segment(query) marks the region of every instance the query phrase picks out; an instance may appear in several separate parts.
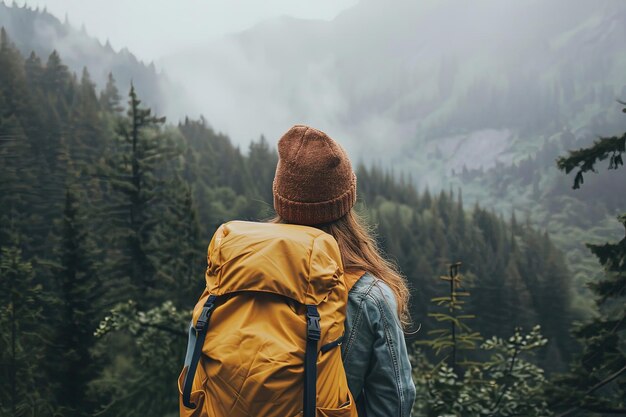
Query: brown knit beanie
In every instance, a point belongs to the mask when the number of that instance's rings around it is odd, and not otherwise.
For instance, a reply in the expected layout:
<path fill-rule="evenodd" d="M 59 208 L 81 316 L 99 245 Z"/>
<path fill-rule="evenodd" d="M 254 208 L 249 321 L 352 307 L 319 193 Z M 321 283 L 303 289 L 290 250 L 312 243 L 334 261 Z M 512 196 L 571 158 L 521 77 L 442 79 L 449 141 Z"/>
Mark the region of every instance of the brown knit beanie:
<path fill-rule="evenodd" d="M 338 219 L 348 213 L 356 201 L 356 178 L 347 155 L 341 146 L 322 131 L 303 125 L 295 125 L 282 136 L 278 143 L 279 158 L 273 184 L 274 207 L 277 214 L 289 223 L 312 225 L 331 222 Z"/>

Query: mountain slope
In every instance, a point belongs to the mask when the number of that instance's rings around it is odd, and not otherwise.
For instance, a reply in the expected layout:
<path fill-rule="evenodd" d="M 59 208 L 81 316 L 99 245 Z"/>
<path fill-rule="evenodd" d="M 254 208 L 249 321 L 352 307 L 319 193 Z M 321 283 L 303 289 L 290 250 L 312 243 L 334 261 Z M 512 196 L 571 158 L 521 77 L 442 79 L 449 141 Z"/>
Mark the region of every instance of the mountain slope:
<path fill-rule="evenodd" d="M 443 138 L 459 146 L 457 150 L 463 152 L 466 134 L 488 132 L 487 143 L 497 143 L 469 162 L 475 166 L 491 167 L 497 157 L 506 162 L 516 158 L 516 152 L 509 152 L 513 143 L 530 141 L 528 137 L 566 125 L 578 128 L 607 107 L 626 85 L 622 76 L 626 63 L 621 45 L 626 29 L 626 4 L 613 0 L 593 2 L 559 0 L 547 2 L 535 0 L 507 3 L 491 0 L 468 3 L 457 1 L 365 0 L 328 22 L 286 18 L 274 19 L 242 33 L 222 38 L 200 49 L 188 49 L 163 61 L 169 72 L 189 81 L 190 92 L 198 108 L 235 137 L 253 137 L 259 130 L 275 138 L 293 122 L 307 122 L 320 126 L 344 140 L 352 155 L 368 160 L 383 155 L 418 171 L 425 184 L 440 185 L 441 175 L 426 169 L 426 151 Z"/>
<path fill-rule="evenodd" d="M 74 73 L 81 74 L 83 67 L 87 67 L 93 80 L 100 88 L 105 85 L 108 74 L 112 72 L 121 91 L 128 91 L 131 79 L 146 102 L 162 114 L 166 100 L 166 92 L 173 90 L 172 83 L 162 74 L 157 72 L 153 64 L 147 65 L 140 61 L 126 48 L 115 52 L 107 41 L 104 46 L 96 39 L 88 35 L 84 29 L 78 31 L 68 23 L 63 23 L 56 17 L 45 11 L 35 10 L 27 7 L 9 6 L 0 1 L 0 27 L 4 27 L 9 36 L 23 55 L 27 56 L 33 51 L 45 61 L 54 49 L 63 57 L 65 63 Z"/>

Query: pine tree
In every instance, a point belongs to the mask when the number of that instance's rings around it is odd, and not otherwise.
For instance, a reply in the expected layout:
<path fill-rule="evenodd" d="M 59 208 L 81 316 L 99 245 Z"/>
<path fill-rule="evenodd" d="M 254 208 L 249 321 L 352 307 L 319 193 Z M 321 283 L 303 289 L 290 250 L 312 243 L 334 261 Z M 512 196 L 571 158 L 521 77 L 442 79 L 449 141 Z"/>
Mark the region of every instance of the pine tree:
<path fill-rule="evenodd" d="M 601 245 L 587 245 L 605 269 L 605 278 L 588 285 L 597 298 L 598 316 L 591 320 L 577 325 L 574 330 L 574 334 L 583 346 L 582 353 L 572 362 L 570 371 L 555 382 L 555 409 L 563 411 L 558 415 L 563 417 L 576 414 L 579 410 L 601 414 L 626 414 L 626 353 L 624 349 L 626 339 L 626 236 L 620 242 Z M 626 214 L 619 218 L 626 229 Z"/>
<path fill-rule="evenodd" d="M 56 394 L 59 405 L 74 415 L 87 415 L 94 406 L 86 396 L 89 383 L 97 374 L 98 369 L 97 362 L 93 356 L 91 350 L 95 342 L 94 332 L 98 323 L 98 314 L 101 295 L 97 263 L 97 250 L 86 229 L 87 218 L 74 191 L 68 189 L 66 194 L 59 249 L 59 267 L 55 274 L 57 283 L 59 304 L 58 308 L 59 316 L 51 320 L 56 329 L 55 358 L 55 380 L 62 381 Z"/>
<path fill-rule="evenodd" d="M 118 88 L 117 88 L 115 79 L 110 71 L 108 75 L 107 82 L 105 88 L 101 91 L 99 100 L 101 107 L 105 110 L 110 113 L 120 113 L 124 110 L 121 105 L 121 99 Z"/>
<path fill-rule="evenodd" d="M 110 202 L 103 207 L 103 213 L 106 217 L 106 226 L 113 251 L 113 262 L 107 266 L 111 275 L 111 301 L 115 303 L 128 299 L 141 299 L 151 305 L 157 298 L 155 291 L 157 286 L 156 273 L 159 265 L 152 262 L 156 254 L 151 252 L 154 248 L 152 244 L 153 235 L 158 224 L 159 215 L 164 193 L 165 162 L 173 157 L 177 152 L 161 128 L 166 119 L 153 116 L 150 109 L 142 108 L 134 87 L 130 88 L 127 116 L 119 121 L 117 139 L 105 169 L 105 177 L 110 188 Z"/>
<path fill-rule="evenodd" d="M 44 311 L 49 304 L 41 284 L 36 281 L 32 262 L 22 256 L 18 232 L 12 234 L 11 243 L 0 248 L 0 327 L 2 331 L 0 335 L 0 373 L 0 414 L 13 416 L 52 415 L 54 411 L 51 402 L 48 377 L 40 368 L 43 360 L 46 346 L 50 341 L 50 332 Z"/>
<path fill-rule="evenodd" d="M 153 237 L 153 245 L 155 252 L 153 262 L 161 264 L 157 272 L 157 279 L 161 288 L 176 305 L 190 309 L 205 285 L 203 276 L 203 272 L 206 268 L 206 243 L 200 239 L 200 227 L 198 221 L 197 210 L 193 199 L 191 187 L 178 178 L 169 185 L 167 192 L 167 207 L 162 213 L 161 218 Z M 166 253 L 165 259 L 156 259 Z"/>
<path fill-rule="evenodd" d="M 69 174 L 75 177 L 80 176 L 84 179 L 88 178 L 88 174 L 101 156 L 105 148 L 103 134 L 105 128 L 100 116 L 100 104 L 97 98 L 95 87 L 87 69 L 84 67 L 80 83 L 75 90 L 69 115 L 66 132 L 64 136 L 64 145 L 71 167 Z"/>
<path fill-rule="evenodd" d="M 605 272 L 604 278 L 599 281 L 589 283 L 589 287 L 595 296 L 598 313 L 596 317 L 575 327 L 574 334 L 583 346 L 582 352 L 571 365 L 571 370 L 557 381 L 555 387 L 555 403 L 554 407 L 561 410 L 559 417 L 563 417 L 575 414 L 580 410 L 601 414 L 626 414 L 626 324 L 626 236 L 616 243 L 586 244 L 591 252 L 597 257 Z M 623 164 L 621 160 L 626 138 L 626 132 L 621 137 L 603 138 L 597 141 L 589 148 L 571 152 L 568 157 L 563 157 L 558 160 L 558 167 L 566 172 L 579 167 L 573 188 L 577 188 L 583 183 L 582 174 L 593 169 L 597 161 L 605 159 L 610 156 L 610 168 L 614 169 Z M 617 218 L 626 229 L 626 213 Z"/>
<path fill-rule="evenodd" d="M 529 290 L 517 267 L 515 259 L 511 256 L 505 270 L 505 274 L 502 278 L 502 303 L 505 307 L 502 311 L 502 317 L 504 322 L 516 327 L 530 327 L 538 321 L 534 313 L 533 304 Z"/>
<path fill-rule="evenodd" d="M 428 316 L 441 323 L 442 327 L 431 330 L 427 333 L 434 338 L 420 343 L 431 347 L 437 355 L 446 354 L 444 359 L 448 366 L 458 377 L 462 377 L 460 366 L 469 360 L 462 355 L 463 351 L 475 350 L 482 339 L 479 333 L 472 331 L 466 321 L 474 319 L 475 315 L 467 314 L 462 314 L 463 307 L 466 302 L 465 300 L 470 294 L 461 287 L 462 277 L 459 270 L 461 264 L 457 262 L 449 266 L 449 272 L 447 276 L 440 276 L 439 279 L 445 281 L 449 286 L 447 294 L 439 297 L 435 297 L 430 300 L 439 307 L 444 307 L 444 312 L 429 313 Z"/>
<path fill-rule="evenodd" d="M 251 142 L 249 148 L 249 153 L 247 161 L 247 166 L 251 176 L 252 185 L 262 200 L 267 206 L 271 206 L 273 201 L 272 190 L 272 184 L 275 168 L 278 158 L 276 151 L 271 149 L 265 137 L 261 136 L 258 142 Z"/>
<path fill-rule="evenodd" d="M 36 89 L 39 94 L 40 98 L 43 98 L 43 86 L 44 68 L 42 64 L 41 59 L 32 51 L 25 63 L 25 69 L 28 80 Z"/>
<path fill-rule="evenodd" d="M 598 162 L 609 158 L 609 169 L 616 169 L 620 166 L 624 166 L 622 155 L 626 150 L 626 132 L 620 136 L 606 137 L 602 137 L 595 141 L 592 146 L 569 152 L 569 156 L 557 158 L 557 164 L 558 168 L 568 174 L 574 169 L 578 169 L 575 178 L 573 188 L 578 189 L 584 182 L 583 174 L 590 171 L 595 173 L 595 166 Z M 621 104 L 626 106 L 626 102 L 618 101 Z M 626 113 L 626 107 L 622 110 Z"/>
<path fill-rule="evenodd" d="M 0 148 L 0 206 L 4 209 L 0 210 L 0 245 L 10 241 L 14 228 L 25 231 L 30 226 L 38 220 L 32 210 L 40 201 L 39 197 L 32 191 L 37 183 L 37 177 L 35 171 L 35 159 L 32 154 L 27 138 L 16 117 L 2 118 L 0 115 L 0 137 L 2 141 Z"/>
<path fill-rule="evenodd" d="M 55 94 L 61 98 L 65 98 L 67 102 L 71 98 L 67 96 L 67 87 L 71 80 L 71 75 L 66 65 L 62 63 L 62 61 L 57 51 L 55 49 L 49 56 L 46 65 L 44 75 L 44 81 L 49 92 Z"/>
<path fill-rule="evenodd" d="M 13 114 L 20 119 L 24 119 L 28 116 L 31 105 L 30 98 L 27 87 L 26 75 L 23 64 L 23 59 L 19 52 L 11 42 L 4 28 L 0 28 L 0 96 L 3 98 L 1 103 L 4 117 Z"/>

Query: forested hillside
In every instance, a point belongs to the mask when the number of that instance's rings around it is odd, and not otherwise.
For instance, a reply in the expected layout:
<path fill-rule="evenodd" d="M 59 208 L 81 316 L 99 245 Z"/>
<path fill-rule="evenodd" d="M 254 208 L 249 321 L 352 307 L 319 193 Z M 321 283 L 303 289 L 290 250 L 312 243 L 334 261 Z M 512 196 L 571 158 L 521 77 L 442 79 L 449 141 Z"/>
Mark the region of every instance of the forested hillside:
<path fill-rule="evenodd" d="M 548 139 L 536 152 L 510 165 L 500 163 L 489 169 L 464 169 L 455 172 L 451 183 L 456 187 L 461 187 L 468 196 L 499 212 L 513 212 L 540 228 L 549 232 L 554 242 L 566 255 L 566 261 L 574 279 L 572 287 L 576 289 L 575 303 L 581 312 L 589 311 L 590 299 L 584 285 L 592 277 L 601 277 L 601 270 L 594 259 L 589 256 L 585 243 L 599 243 L 620 238 L 620 230 L 615 227 L 615 219 L 623 210 L 626 192 L 626 177 L 619 172 L 601 167 L 602 175 L 586 177 L 587 186 L 577 190 L 572 189 L 572 179 L 558 172 L 554 163 L 557 157 L 569 150 L 582 148 L 597 139 L 595 134 L 578 136 L 566 129 Z M 617 122 L 612 116 L 602 119 L 593 130 L 598 135 L 613 136 L 626 130 L 626 124 Z M 619 103 L 612 103 L 606 113 L 621 113 Z"/>
<path fill-rule="evenodd" d="M 105 86 L 110 72 L 114 73 L 120 87 L 125 89 L 129 88 L 131 80 L 147 104 L 162 110 L 167 102 L 167 96 L 173 91 L 172 82 L 162 72 L 158 72 L 153 63 L 146 64 L 142 62 L 126 48 L 116 52 L 108 42 L 101 42 L 88 34 L 84 26 L 80 30 L 66 20 L 63 22 L 45 10 L 31 8 L 27 4 L 19 7 L 14 1 L 12 7 L 0 1 L 0 27 L 4 27 L 11 37 L 16 47 L 26 58 L 33 52 L 40 57 L 46 57 L 54 50 L 64 57 L 64 62 L 72 72 L 80 73 L 85 66 L 90 72 L 94 83 L 101 89 Z"/>
<path fill-rule="evenodd" d="M 271 216 L 271 186 L 277 155 L 263 136 L 244 151 L 233 145 L 227 136 L 216 133 L 203 118 L 171 125 L 143 105 L 135 90 L 119 92 L 112 78 L 104 89 L 96 89 L 86 69 L 79 77 L 68 70 L 59 54 L 23 56 L 2 29 L 0 43 L 0 244 L 3 253 L 0 268 L 0 359 L 1 363 L 0 394 L 2 415 L 92 414 L 133 416 L 176 411 L 176 377 L 182 363 L 189 312 L 202 289 L 206 246 L 217 225 L 231 219 L 263 219 Z M 568 333 L 572 316 L 569 272 L 561 254 L 548 237 L 515 217 L 503 219 L 478 206 L 464 208 L 460 192 L 418 193 L 414 183 L 375 166 L 360 165 L 357 170 L 360 209 L 376 226 L 382 247 L 399 262 L 413 290 L 411 311 L 415 327 L 423 327 L 412 339 L 423 339 L 436 324 L 429 320 L 430 298 L 441 293 L 437 276 L 446 273 L 449 262 L 461 261 L 472 297 L 466 308 L 477 316 L 472 326 L 486 335 L 509 336 L 517 325 L 528 330 L 539 323 L 549 341 L 536 362 L 551 370 L 562 369 L 576 348 Z"/>

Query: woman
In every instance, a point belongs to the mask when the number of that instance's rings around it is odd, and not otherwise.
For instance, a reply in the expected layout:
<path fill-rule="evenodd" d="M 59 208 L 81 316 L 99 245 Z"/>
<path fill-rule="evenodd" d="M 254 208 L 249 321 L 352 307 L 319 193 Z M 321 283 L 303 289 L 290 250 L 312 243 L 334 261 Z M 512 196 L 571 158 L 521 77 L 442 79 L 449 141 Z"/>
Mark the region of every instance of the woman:
<path fill-rule="evenodd" d="M 342 356 L 350 390 L 357 400 L 359 416 L 378 417 L 409 417 L 415 397 L 415 388 L 411 376 L 411 369 L 402 328 L 409 323 L 407 284 L 394 265 L 383 257 L 369 231 L 353 209 L 356 198 L 356 177 L 345 151 L 325 133 L 307 126 L 296 125 L 283 135 L 278 144 L 279 159 L 273 185 L 274 207 L 278 216 L 272 221 L 314 226 L 332 235 L 337 241 L 342 257 L 348 283 L 353 285 L 349 293 Z"/>

